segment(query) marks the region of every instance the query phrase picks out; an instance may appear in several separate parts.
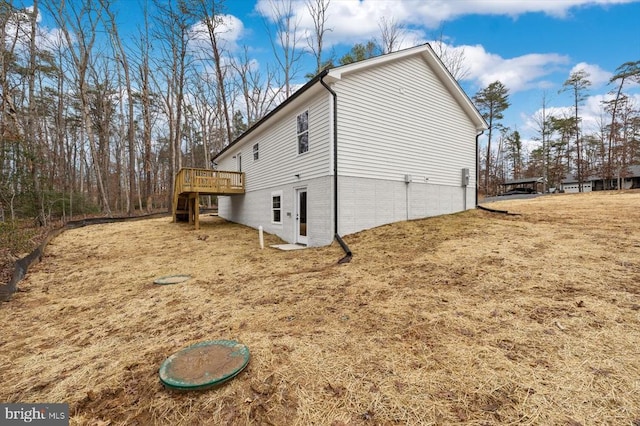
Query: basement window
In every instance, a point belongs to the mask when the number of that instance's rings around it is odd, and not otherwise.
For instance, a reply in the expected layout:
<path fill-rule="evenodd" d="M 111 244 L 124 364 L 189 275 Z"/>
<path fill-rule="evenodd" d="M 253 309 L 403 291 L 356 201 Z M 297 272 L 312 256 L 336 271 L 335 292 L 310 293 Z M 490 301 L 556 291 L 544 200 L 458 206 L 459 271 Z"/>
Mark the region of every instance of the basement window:
<path fill-rule="evenodd" d="M 271 194 L 272 202 L 272 223 L 277 224 L 282 224 L 282 191 L 278 191 Z"/>
<path fill-rule="evenodd" d="M 308 129 L 309 125 L 308 120 L 308 110 L 297 116 L 297 131 L 298 151 L 298 155 L 309 151 L 309 142 Z"/>

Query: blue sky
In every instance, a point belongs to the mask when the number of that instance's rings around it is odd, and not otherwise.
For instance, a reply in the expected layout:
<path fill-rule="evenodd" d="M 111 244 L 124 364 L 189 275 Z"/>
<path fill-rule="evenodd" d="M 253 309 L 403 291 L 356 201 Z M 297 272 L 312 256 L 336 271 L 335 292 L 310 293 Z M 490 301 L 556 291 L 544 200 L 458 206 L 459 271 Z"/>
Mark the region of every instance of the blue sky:
<path fill-rule="evenodd" d="M 406 36 L 404 42 L 407 46 L 433 40 L 441 34 L 452 48 L 462 49 L 470 72 L 461 84 L 470 97 L 493 81 L 500 80 L 509 88 L 511 105 L 502 124 L 519 130 L 525 139 L 536 137 L 535 126 L 531 120 L 541 106 L 543 93 L 546 93 L 549 107 L 558 112 L 572 103 L 569 93 L 557 93 L 572 70 L 583 69 L 589 72 L 592 85 L 589 91 L 590 95 L 583 107 L 585 127 L 595 126 L 600 112 L 600 102 L 612 87 L 607 82 L 617 67 L 625 62 L 640 60 L 640 1 L 541 0 L 537 1 L 509 0 L 451 0 L 447 1 L 411 0 L 331 0 L 328 26 L 333 28 L 330 40 L 338 58 L 354 44 L 379 36 L 378 20 L 381 16 L 392 17 L 404 25 L 412 34 Z M 247 29 L 247 39 L 257 47 L 264 36 L 262 20 L 255 12 L 269 2 L 264 0 L 255 7 L 252 1 L 229 2 L 229 12 L 242 19 Z M 628 90 L 636 94 L 636 100 L 640 108 L 640 91 L 637 86 Z"/>
<path fill-rule="evenodd" d="M 600 102 L 613 87 L 607 83 L 617 67 L 625 62 L 640 60 L 640 0 L 330 0 L 327 26 L 332 30 L 326 37 L 325 51 L 339 58 L 355 44 L 379 37 L 378 21 L 382 18 L 393 19 L 406 27 L 402 45 L 406 47 L 434 40 L 441 34 L 451 49 L 462 51 L 469 74 L 460 83 L 470 97 L 493 81 L 499 80 L 509 88 L 511 105 L 502 124 L 519 130 L 526 140 L 535 137 L 531 119 L 541 106 L 543 93 L 547 93 L 548 107 L 559 113 L 572 102 L 568 93 L 557 93 L 572 71 L 583 69 L 589 73 L 592 84 L 582 110 L 585 127 L 595 126 L 600 112 Z M 269 20 L 270 2 L 275 0 L 225 0 L 228 30 L 225 34 L 230 55 L 238 54 L 245 44 L 261 68 L 275 63 L 265 24 Z M 140 15 L 140 4 L 145 0 L 116 0 L 119 24 L 123 30 L 135 31 Z M 301 32 L 312 27 L 304 0 L 294 0 L 295 19 Z M 297 79 L 298 84 L 304 83 L 304 75 L 313 70 L 313 58 L 308 55 Z M 631 92 L 640 108 L 640 86 L 628 86 L 627 92 Z"/>

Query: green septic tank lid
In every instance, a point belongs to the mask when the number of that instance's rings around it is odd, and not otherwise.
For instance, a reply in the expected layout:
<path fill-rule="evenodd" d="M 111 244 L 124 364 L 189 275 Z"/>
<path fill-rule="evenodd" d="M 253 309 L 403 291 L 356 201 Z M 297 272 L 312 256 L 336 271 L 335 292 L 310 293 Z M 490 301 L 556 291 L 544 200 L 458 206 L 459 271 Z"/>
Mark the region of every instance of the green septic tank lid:
<path fill-rule="evenodd" d="M 191 276 L 186 274 L 178 274 L 180 275 L 176 275 L 161 277 L 154 280 L 154 284 L 162 285 L 175 284 L 181 283 L 186 281 L 191 278 Z"/>
<path fill-rule="evenodd" d="M 221 384 L 237 376 L 248 364 L 250 356 L 249 350 L 245 345 L 233 340 L 213 340 L 197 343 L 187 347 L 175 353 L 166 359 L 162 364 L 159 371 L 160 380 L 168 388 L 179 390 L 203 390 Z"/>

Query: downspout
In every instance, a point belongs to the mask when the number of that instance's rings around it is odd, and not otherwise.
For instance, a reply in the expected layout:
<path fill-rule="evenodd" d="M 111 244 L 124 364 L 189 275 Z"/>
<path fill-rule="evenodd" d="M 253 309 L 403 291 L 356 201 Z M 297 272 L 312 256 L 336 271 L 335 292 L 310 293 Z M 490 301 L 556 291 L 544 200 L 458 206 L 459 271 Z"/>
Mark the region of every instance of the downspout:
<path fill-rule="evenodd" d="M 338 147 L 337 140 L 338 142 L 337 119 L 337 93 L 323 81 L 324 75 L 320 76 L 320 83 L 331 93 L 333 100 L 333 149 L 334 153 L 333 158 L 334 162 L 333 166 L 334 176 L 334 237 L 338 242 L 346 254 L 338 263 L 349 263 L 352 257 L 352 252 L 343 240 L 338 233 L 338 153 Z"/>
<path fill-rule="evenodd" d="M 478 205 L 478 193 L 479 171 L 479 155 L 478 157 L 479 149 L 479 137 L 484 133 L 484 129 L 481 132 L 477 134 L 475 139 L 476 141 L 476 151 L 475 155 L 476 157 L 476 173 L 475 180 L 476 184 L 475 191 L 475 202 L 476 208 Z"/>

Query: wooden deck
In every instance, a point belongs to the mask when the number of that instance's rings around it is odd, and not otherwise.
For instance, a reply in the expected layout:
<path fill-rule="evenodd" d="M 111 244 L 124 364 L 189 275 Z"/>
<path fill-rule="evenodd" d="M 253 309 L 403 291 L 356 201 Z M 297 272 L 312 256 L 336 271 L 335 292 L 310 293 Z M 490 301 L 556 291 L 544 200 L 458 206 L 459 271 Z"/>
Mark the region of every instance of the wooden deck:
<path fill-rule="evenodd" d="M 199 197 L 206 195 L 226 195 L 245 194 L 244 179 L 244 173 L 240 172 L 222 171 L 205 169 L 187 168 L 182 168 L 176 176 L 175 180 L 173 202 L 173 221 L 184 220 L 188 218 L 190 224 L 195 224 L 195 229 L 199 229 Z"/>

